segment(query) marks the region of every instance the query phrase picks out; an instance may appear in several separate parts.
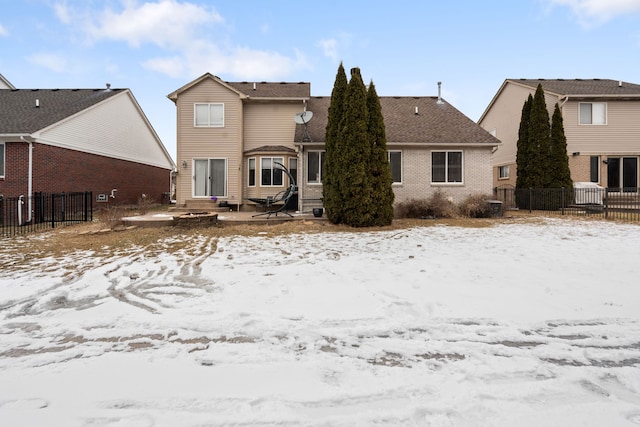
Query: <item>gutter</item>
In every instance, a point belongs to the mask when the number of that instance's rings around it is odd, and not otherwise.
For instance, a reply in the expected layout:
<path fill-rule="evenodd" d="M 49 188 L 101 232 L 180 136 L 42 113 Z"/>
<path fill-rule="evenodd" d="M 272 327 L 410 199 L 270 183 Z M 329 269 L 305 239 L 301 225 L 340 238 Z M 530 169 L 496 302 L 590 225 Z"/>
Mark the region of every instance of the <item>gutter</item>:
<path fill-rule="evenodd" d="M 32 204 L 33 170 L 33 142 L 32 138 L 30 137 L 25 138 L 25 137 L 21 135 L 20 138 L 23 142 L 29 143 L 28 169 L 28 190 L 27 195 L 28 205 L 28 217 L 27 221 L 29 224 L 32 220 Z M 32 140 L 28 140 L 28 138 Z"/>

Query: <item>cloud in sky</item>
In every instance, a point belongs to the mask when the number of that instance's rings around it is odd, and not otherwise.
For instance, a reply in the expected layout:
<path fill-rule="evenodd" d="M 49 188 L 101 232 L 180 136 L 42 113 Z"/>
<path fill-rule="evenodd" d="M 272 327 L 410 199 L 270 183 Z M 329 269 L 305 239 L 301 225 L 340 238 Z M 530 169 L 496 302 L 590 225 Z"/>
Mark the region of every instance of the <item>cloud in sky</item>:
<path fill-rule="evenodd" d="M 5 27 L 1 24 L 0 25 L 0 36 L 7 36 L 9 34 Z"/>
<path fill-rule="evenodd" d="M 29 62 L 35 65 L 41 66 L 51 71 L 57 72 L 61 73 L 62 72 L 68 71 L 68 63 L 62 56 L 50 53 L 37 53 L 29 56 L 27 59 Z"/>
<path fill-rule="evenodd" d="M 338 43 L 336 39 L 332 38 L 333 39 L 323 39 L 318 42 L 318 46 L 323 50 L 324 55 L 334 60 L 338 60 L 338 51 L 337 47 Z"/>
<path fill-rule="evenodd" d="M 227 74 L 237 79 L 276 78 L 284 77 L 296 68 L 306 67 L 307 62 L 302 54 L 296 51 L 290 57 L 282 53 L 256 49 L 227 43 L 219 43 L 226 37 L 221 37 L 219 33 L 226 30 L 224 18 L 214 9 L 186 2 L 179 2 L 175 0 L 162 0 L 155 2 L 124 2 L 122 10 L 104 9 L 99 12 L 84 12 L 70 8 L 66 3 L 58 3 L 55 9 L 58 20 L 69 25 L 79 21 L 88 42 L 94 43 L 106 40 L 124 42 L 135 49 L 148 43 L 163 50 L 160 54 L 142 61 L 143 66 L 174 78 L 191 78 L 208 71 L 220 74 Z"/>
<path fill-rule="evenodd" d="M 582 25 L 587 26 L 599 25 L 609 21 L 620 15 L 633 14 L 640 14 L 640 0 L 547 0 L 550 5 L 565 6 L 570 7 L 574 13 L 578 18 Z"/>

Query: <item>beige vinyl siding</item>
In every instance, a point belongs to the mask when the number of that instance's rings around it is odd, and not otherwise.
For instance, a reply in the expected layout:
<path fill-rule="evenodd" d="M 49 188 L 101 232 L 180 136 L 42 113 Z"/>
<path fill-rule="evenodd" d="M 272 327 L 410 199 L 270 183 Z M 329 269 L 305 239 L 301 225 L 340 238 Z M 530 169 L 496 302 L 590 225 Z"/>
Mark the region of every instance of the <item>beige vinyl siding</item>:
<path fill-rule="evenodd" d="M 179 172 L 177 181 L 178 203 L 183 203 L 192 197 L 192 189 L 193 179 L 192 160 L 198 158 L 216 158 L 227 159 L 227 187 L 228 199 L 234 203 L 241 198 L 242 175 L 240 175 L 242 154 L 242 130 L 243 126 L 242 113 L 242 102 L 238 94 L 211 80 L 207 79 L 181 93 L 177 101 L 178 129 L 178 162 Z M 195 103 L 224 103 L 224 127 L 194 127 Z M 182 168 L 182 160 L 187 161 L 187 169 Z"/>
<path fill-rule="evenodd" d="M 567 147 L 568 153 L 579 152 L 583 155 L 596 154 L 640 154 L 640 101 L 620 101 L 610 100 L 593 102 L 605 102 L 607 106 L 607 125 L 579 125 L 579 101 L 570 101 L 565 104 L 563 110 L 565 133 L 568 142 Z"/>
<path fill-rule="evenodd" d="M 292 149 L 294 148 L 294 143 L 295 124 L 294 119 L 295 113 L 302 111 L 302 103 L 279 104 L 247 103 L 244 107 L 244 137 L 245 143 L 244 150 L 250 150 L 267 145 L 276 146 L 285 146 Z"/>
<path fill-rule="evenodd" d="M 535 95 L 535 88 L 512 83 L 508 83 L 494 103 L 493 107 L 486 115 L 480 124 L 485 130 L 489 131 L 496 130 L 495 136 L 503 143 L 497 149 L 493 155 L 493 166 L 497 166 L 510 164 L 515 161 L 517 150 L 517 144 L 518 134 L 522 113 L 522 108 L 529 95 Z M 557 97 L 553 95 L 545 94 L 545 101 L 551 118 L 555 105 L 558 101 Z"/>
<path fill-rule="evenodd" d="M 495 131 L 495 135 L 502 143 L 491 156 L 491 163 L 493 167 L 493 186 L 508 185 L 515 185 L 517 173 L 516 167 L 517 145 L 518 136 L 523 106 L 529 95 L 535 95 L 535 88 L 511 82 L 507 82 L 502 91 L 482 120 L 479 124 L 487 131 Z M 556 95 L 545 93 L 545 100 L 550 119 L 559 100 Z M 510 179 L 498 179 L 498 167 L 510 165 Z"/>
<path fill-rule="evenodd" d="M 39 142 L 58 147 L 76 150 L 168 169 L 172 169 L 173 165 L 164 147 L 138 108 L 129 91 L 125 91 L 73 116 L 34 134 Z"/>

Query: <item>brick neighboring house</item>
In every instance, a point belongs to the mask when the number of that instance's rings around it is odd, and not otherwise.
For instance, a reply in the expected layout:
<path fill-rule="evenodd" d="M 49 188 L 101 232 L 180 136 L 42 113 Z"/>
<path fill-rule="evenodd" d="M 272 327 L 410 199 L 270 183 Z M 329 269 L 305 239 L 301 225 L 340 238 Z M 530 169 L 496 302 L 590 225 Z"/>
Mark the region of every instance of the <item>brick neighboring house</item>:
<path fill-rule="evenodd" d="M 48 193 L 93 191 L 95 197 L 105 194 L 108 203 L 129 204 L 136 203 L 143 194 L 158 202 L 171 190 L 171 172 L 175 167 L 173 161 L 129 89 L 16 89 L 2 77 L 0 81 L 0 193 L 6 197 L 26 196 L 38 192 Z"/>
<path fill-rule="evenodd" d="M 299 211 L 307 211 L 321 205 L 322 190 L 321 179 L 325 132 L 330 97 L 310 97 L 310 83 L 226 82 L 208 73 L 167 95 L 177 106 L 177 154 L 178 170 L 176 190 L 178 207 L 200 206 L 214 196 L 240 209 L 256 209 L 250 198 L 271 196 L 285 189 L 289 183 L 273 166 L 276 161 L 285 164 L 297 179 Z M 500 142 L 440 97 L 380 97 L 386 129 L 387 143 L 394 181 L 393 186 L 397 202 L 428 197 L 440 188 L 457 202 L 471 194 L 490 194 L 492 189 L 491 168 L 491 153 Z M 295 115 L 305 110 L 314 113 L 306 127 L 294 121 Z"/>
<path fill-rule="evenodd" d="M 560 106 L 563 117 L 571 175 L 574 182 L 592 182 L 611 189 L 625 188 L 625 191 L 637 191 L 639 175 L 638 162 L 640 155 L 640 85 L 609 79 L 506 79 L 481 117 L 478 123 L 502 142 L 493 157 L 493 186 L 515 186 L 517 174 L 516 161 L 518 132 L 523 105 L 529 94 L 534 94 L 538 84 L 542 85 L 550 118 L 556 103 Z"/>

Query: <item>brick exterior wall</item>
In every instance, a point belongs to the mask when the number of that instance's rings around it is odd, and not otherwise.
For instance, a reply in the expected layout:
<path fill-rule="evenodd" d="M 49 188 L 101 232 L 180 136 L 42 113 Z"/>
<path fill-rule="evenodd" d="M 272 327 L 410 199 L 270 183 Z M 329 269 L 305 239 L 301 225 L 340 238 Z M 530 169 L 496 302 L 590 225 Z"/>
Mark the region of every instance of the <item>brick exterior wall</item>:
<path fill-rule="evenodd" d="M 389 150 L 402 150 L 402 183 L 393 185 L 395 197 L 394 203 L 404 202 L 411 199 L 427 199 L 439 189 L 453 199 L 454 203 L 460 203 L 470 195 L 482 194 L 491 196 L 493 192 L 491 160 L 491 149 L 485 148 L 464 147 L 463 152 L 463 165 L 464 175 L 462 184 L 431 184 L 431 153 L 434 149 L 416 148 L 406 148 L 388 147 Z M 322 194 L 322 186 L 315 184 L 307 184 L 306 176 L 302 176 L 299 185 L 303 187 L 303 199 L 321 198 Z M 319 207 L 322 202 L 314 200 L 301 200 L 301 210 L 308 211 L 314 207 Z M 435 151 L 459 151 L 460 148 L 439 148 Z M 303 159 L 304 170 L 306 171 L 307 151 L 305 151 Z"/>
<path fill-rule="evenodd" d="M 403 182 L 399 185 L 394 183 L 395 203 L 402 202 L 411 199 L 426 199 L 439 189 L 452 198 L 455 203 L 462 202 L 468 195 L 483 194 L 492 195 L 491 154 L 490 148 L 463 148 L 463 184 L 431 184 L 431 151 L 458 151 L 459 148 L 444 148 L 430 149 L 402 149 L 403 163 Z"/>
<path fill-rule="evenodd" d="M 143 193 L 157 202 L 162 202 L 163 193 L 170 192 L 170 170 L 83 152 L 34 143 L 33 150 L 33 192 L 75 192 L 92 191 L 95 197 L 99 194 L 110 194 L 112 189 L 117 189 L 116 198 L 110 199 L 108 203 L 129 204 L 136 204 Z M 24 142 L 6 143 L 5 178 L 0 178 L 0 193 L 7 197 L 15 197 L 28 192 L 28 144 Z"/>

